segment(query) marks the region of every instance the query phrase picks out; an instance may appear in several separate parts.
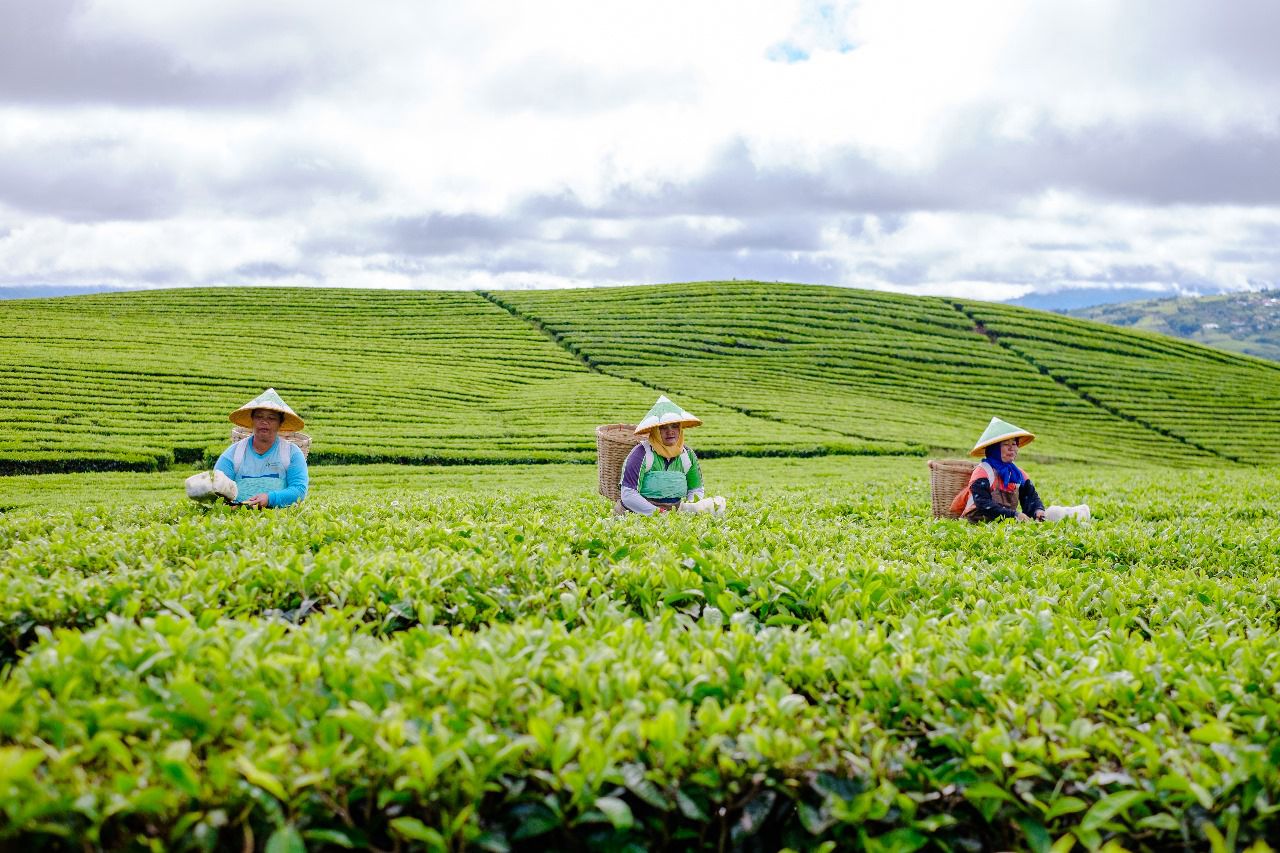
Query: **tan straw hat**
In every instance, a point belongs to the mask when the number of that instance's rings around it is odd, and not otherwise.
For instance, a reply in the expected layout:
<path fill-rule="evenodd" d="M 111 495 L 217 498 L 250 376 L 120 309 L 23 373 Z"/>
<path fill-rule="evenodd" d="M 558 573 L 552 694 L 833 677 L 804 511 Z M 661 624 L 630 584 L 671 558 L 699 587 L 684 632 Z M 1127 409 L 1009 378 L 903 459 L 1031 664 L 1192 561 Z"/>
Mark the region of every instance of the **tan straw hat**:
<path fill-rule="evenodd" d="M 994 416 L 988 426 L 971 451 L 969 455 L 975 457 L 984 455 L 984 449 L 990 445 L 1016 438 L 1020 448 L 1034 440 L 1035 436 L 1031 433 Z"/>
<path fill-rule="evenodd" d="M 278 393 L 273 388 L 269 388 L 260 395 L 229 414 L 229 422 L 248 429 L 253 430 L 252 413 L 254 409 L 262 409 L 279 412 L 284 416 L 280 429 L 285 432 L 292 432 L 304 429 L 304 421 L 282 399 Z"/>

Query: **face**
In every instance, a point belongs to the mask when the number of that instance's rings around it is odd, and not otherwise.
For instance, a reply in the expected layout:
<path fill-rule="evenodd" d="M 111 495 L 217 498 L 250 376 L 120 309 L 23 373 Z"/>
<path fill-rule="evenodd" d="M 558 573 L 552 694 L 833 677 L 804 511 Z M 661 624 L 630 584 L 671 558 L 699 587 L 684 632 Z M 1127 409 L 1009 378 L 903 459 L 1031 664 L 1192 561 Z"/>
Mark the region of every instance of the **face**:
<path fill-rule="evenodd" d="M 255 439 L 266 442 L 274 442 L 283 420 L 283 413 L 264 409 L 254 409 L 251 414 Z"/>
<path fill-rule="evenodd" d="M 1015 461 L 1018 456 L 1019 450 L 1019 442 L 1015 439 L 1010 439 L 1000 443 L 1001 460 L 1006 463 Z"/>
<path fill-rule="evenodd" d="M 681 429 L 679 424 L 664 424 L 659 427 L 659 434 L 664 445 L 673 445 L 678 441 Z"/>

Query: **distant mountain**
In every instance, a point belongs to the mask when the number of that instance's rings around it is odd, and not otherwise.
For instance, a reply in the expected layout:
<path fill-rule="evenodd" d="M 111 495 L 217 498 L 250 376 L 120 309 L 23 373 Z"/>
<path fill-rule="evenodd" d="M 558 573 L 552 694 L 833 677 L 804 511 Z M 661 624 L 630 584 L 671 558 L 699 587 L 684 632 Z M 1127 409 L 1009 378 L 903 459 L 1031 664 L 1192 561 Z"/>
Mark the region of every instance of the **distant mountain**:
<path fill-rule="evenodd" d="M 1237 293 L 1191 298 L 1162 299 L 1111 304 L 1061 311 L 1066 315 L 1098 321 L 1118 326 L 1151 331 L 1191 340 L 1225 350 L 1280 361 L 1280 290 L 1267 290 L 1258 292 Z"/>
<path fill-rule="evenodd" d="M 33 285 L 6 285 L 0 286 L 0 300 L 15 299 L 41 298 L 113 292 L 129 289 L 111 285 L 76 285 L 37 284 Z"/>

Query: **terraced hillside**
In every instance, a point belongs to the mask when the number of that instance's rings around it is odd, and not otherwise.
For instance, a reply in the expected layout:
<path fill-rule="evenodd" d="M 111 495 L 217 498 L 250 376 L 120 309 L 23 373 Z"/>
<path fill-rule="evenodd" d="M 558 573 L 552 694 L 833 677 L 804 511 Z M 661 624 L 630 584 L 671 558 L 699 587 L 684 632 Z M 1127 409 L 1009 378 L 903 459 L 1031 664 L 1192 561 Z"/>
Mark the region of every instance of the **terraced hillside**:
<path fill-rule="evenodd" d="M 728 499 L 724 514 L 612 515 L 586 464 L 419 466 L 360 464 L 317 466 L 304 504 L 268 513 L 183 498 L 184 469 L 0 476 L 0 850 L 884 850 L 1269 850 L 1280 835 L 1280 571 L 1280 485 L 1272 461 L 1279 367 L 1170 340 L 1000 306 L 813 287 L 713 283 L 603 291 L 486 294 L 252 290 L 176 291 L 0 304 L 0 470 L 156 465 L 223 446 L 227 411 L 270 383 L 301 409 L 324 462 L 590 459 L 594 423 L 639 416 L 662 388 L 706 418 L 698 449 L 825 457 L 707 460 L 707 487 Z M 975 524 L 932 518 L 923 452 L 964 450 L 993 410 L 1041 433 L 1028 455 L 1082 460 L 1033 468 L 1047 502 L 1091 505 L 1091 522 Z"/>
<path fill-rule="evenodd" d="M 225 446 L 230 427 L 226 413 L 271 384 L 306 418 L 317 461 L 528 461 L 593 459 L 595 424 L 640 418 L 657 393 L 639 383 L 595 374 L 540 333 L 473 293 L 218 289 L 117 294 L 0 302 L 0 470 L 27 471 L 163 467 L 175 460 L 192 463 Z M 752 419 L 691 396 L 684 403 L 708 419 L 702 438 L 709 451 L 731 443 L 750 452 L 902 451 L 906 446 L 885 441 L 866 448 L 834 433 Z"/>
<path fill-rule="evenodd" d="M 196 463 L 226 446 L 226 412 L 270 384 L 298 407 L 315 439 L 314 458 L 320 462 L 584 461 L 593 458 L 595 424 L 637 419 L 662 390 L 705 418 L 696 443 L 702 453 L 918 453 L 964 450 L 992 413 L 1037 431 L 1032 457 L 1192 464 L 1225 459 L 1274 460 L 1280 399 L 1276 366 L 1190 344 L 1019 309 L 826 287 L 732 282 L 617 289 L 501 293 L 211 289 L 117 294 L 0 302 L 0 470 L 8 473 L 105 468 L 143 469 Z M 1225 445 L 1218 440 L 1223 423 L 1238 425 Z"/>
<path fill-rule="evenodd" d="M 1163 335 L 1144 332 L 1119 333 L 1098 324 L 1025 309 L 982 303 L 967 303 L 963 309 L 986 328 L 999 346 L 1097 403 L 1187 444 L 1248 462 L 1262 464 L 1280 462 L 1280 365 L 1251 357 L 1235 355 Z"/>
<path fill-rule="evenodd" d="M 990 416 L 997 413 L 1039 434 L 1035 454 L 1066 458 L 1128 458 L 1189 461 L 1210 459 L 1210 453 L 1135 421 L 1117 396 L 1115 407 L 1100 406 L 976 330 L 977 321 L 950 301 L 835 288 L 783 286 L 735 282 L 592 291 L 503 293 L 492 296 L 543 327 L 603 372 L 667 388 L 677 395 L 697 394 L 763 417 L 839 431 L 849 435 L 919 443 L 947 449 L 965 448 Z M 1264 365 L 1207 351 L 1232 375 L 1257 384 L 1251 393 L 1280 401 Z M 1204 361 L 1202 347 L 1152 351 L 1151 373 L 1178 373 Z M 1136 347 L 1134 335 L 1094 324 L 1077 324 L 1116 349 Z M 1081 350 L 1077 369 L 1088 370 L 1091 353 Z M 999 316 L 1038 316 L 1024 310 Z M 1203 402 L 1215 405 L 1206 391 Z"/>

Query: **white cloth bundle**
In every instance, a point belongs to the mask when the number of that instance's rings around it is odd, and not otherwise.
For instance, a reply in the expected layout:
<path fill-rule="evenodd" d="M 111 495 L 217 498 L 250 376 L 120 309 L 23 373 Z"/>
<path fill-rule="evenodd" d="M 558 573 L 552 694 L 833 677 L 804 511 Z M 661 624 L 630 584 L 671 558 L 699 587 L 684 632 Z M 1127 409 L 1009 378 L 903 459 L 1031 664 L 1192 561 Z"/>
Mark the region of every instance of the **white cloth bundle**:
<path fill-rule="evenodd" d="M 1045 521 L 1054 522 L 1062 520 L 1066 518 L 1075 518 L 1080 521 L 1085 522 L 1089 521 L 1091 517 L 1091 511 L 1087 504 L 1067 507 L 1061 506 L 1051 506 L 1046 509 L 1045 516 Z"/>
<path fill-rule="evenodd" d="M 200 501 L 211 501 L 223 498 L 233 502 L 237 496 L 237 488 L 236 483 L 226 476 L 222 471 L 212 470 L 195 474 L 187 478 L 185 482 L 186 493 L 189 498 Z"/>
<path fill-rule="evenodd" d="M 679 506 L 679 511 L 687 513 L 704 513 L 721 514 L 725 511 L 726 501 L 724 497 L 720 496 L 715 496 L 692 502 L 682 502 Z"/>

